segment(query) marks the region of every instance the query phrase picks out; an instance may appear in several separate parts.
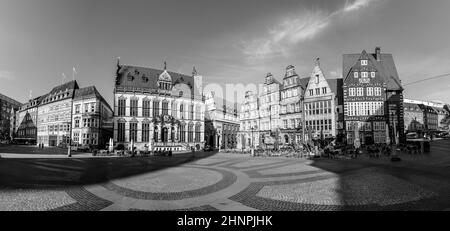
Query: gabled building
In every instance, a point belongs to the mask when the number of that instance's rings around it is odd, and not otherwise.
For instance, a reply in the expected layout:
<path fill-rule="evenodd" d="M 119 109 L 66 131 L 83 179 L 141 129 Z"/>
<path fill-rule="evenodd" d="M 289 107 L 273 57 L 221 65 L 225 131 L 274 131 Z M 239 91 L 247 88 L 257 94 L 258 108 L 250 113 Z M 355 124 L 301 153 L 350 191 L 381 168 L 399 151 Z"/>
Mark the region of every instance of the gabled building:
<path fill-rule="evenodd" d="M 37 144 L 37 131 L 38 113 L 38 109 L 42 96 L 35 98 L 31 99 L 20 107 L 17 113 L 16 120 L 16 128 L 14 140 L 19 143 L 24 143 Z"/>
<path fill-rule="evenodd" d="M 249 149 L 253 146 L 256 147 L 260 145 L 260 139 L 257 138 L 261 136 L 260 135 L 260 102 L 257 95 L 252 91 L 248 91 L 245 93 L 245 97 L 241 105 L 241 109 L 239 118 L 240 122 L 237 144 L 237 149 Z"/>
<path fill-rule="evenodd" d="M 114 98 L 114 138 L 115 144 L 121 144 L 128 148 L 132 145 L 139 150 L 144 150 L 150 146 L 155 150 L 188 150 L 192 147 L 202 148 L 204 144 L 204 115 L 205 109 L 202 88 L 202 76 L 194 69 L 191 75 L 187 75 L 168 71 L 165 64 L 163 69 L 158 69 L 128 65 L 121 65 L 118 61 L 115 79 Z"/>
<path fill-rule="evenodd" d="M 306 140 L 330 138 L 334 137 L 343 132 L 342 90 L 342 79 L 326 79 L 320 66 L 319 58 L 317 59 L 313 70 L 310 77 L 308 79 L 308 83 L 305 90 L 304 95 L 305 124 L 306 130 L 305 135 Z"/>
<path fill-rule="evenodd" d="M 214 92 L 210 92 L 210 93 L 206 95 L 205 102 L 206 109 L 205 118 L 205 140 L 206 144 L 216 149 L 220 148 L 225 149 L 233 149 L 237 147 L 237 135 L 239 131 L 239 125 L 238 106 L 237 102 L 233 103 L 226 100 L 220 97 L 216 96 Z"/>
<path fill-rule="evenodd" d="M 76 89 L 73 99 L 72 108 L 72 131 L 71 129 L 73 145 L 104 149 L 109 141 L 110 138 L 113 137 L 113 111 L 107 102 L 100 94 L 94 86 Z"/>
<path fill-rule="evenodd" d="M 43 144 L 46 146 L 64 146 L 70 144 L 70 133 L 72 118 L 72 102 L 75 92 L 79 87 L 77 82 L 74 80 L 55 87 L 47 94 L 41 97 L 38 107 L 37 142 Z"/>
<path fill-rule="evenodd" d="M 281 123 L 280 128 L 282 138 L 281 143 L 286 145 L 289 144 L 298 144 L 303 140 L 302 135 L 302 121 L 303 117 L 301 108 L 302 108 L 301 104 L 304 88 L 301 83 L 300 78 L 295 71 L 295 66 L 289 65 L 286 70 L 283 80 L 283 84 L 280 91 L 281 92 L 280 109 L 280 119 Z"/>
<path fill-rule="evenodd" d="M 17 110 L 22 104 L 19 102 L 13 99 L 2 94 L 0 94 L 0 140 L 9 139 L 10 139 L 11 125 L 11 118 L 14 114 L 12 113 Z"/>
<path fill-rule="evenodd" d="M 271 73 L 268 73 L 265 78 L 262 91 L 259 97 L 260 99 L 259 109 L 260 121 L 260 125 L 259 129 L 260 133 L 258 139 L 260 144 L 267 145 L 274 145 L 276 143 L 281 141 L 280 120 L 280 90 L 282 89 L 282 85 L 279 81 L 275 79 Z"/>
<path fill-rule="evenodd" d="M 420 104 L 418 105 L 421 110 L 423 114 L 424 128 L 424 132 L 426 133 L 433 132 L 438 130 L 438 123 L 439 125 L 438 118 L 438 112 L 431 106 L 426 105 L 422 104 Z"/>
<path fill-rule="evenodd" d="M 386 134 L 389 134 L 390 141 L 396 142 L 398 136 L 398 142 L 404 142 L 406 138 L 404 133 L 403 90 L 396 68 L 392 54 L 385 54 L 381 53 L 381 49 L 377 47 L 372 54 L 366 52 L 365 50 L 358 54 L 343 54 L 343 74 L 344 82 L 343 84 L 344 96 L 345 125 L 348 144 L 353 144 L 355 137 L 355 132 L 359 132 L 358 136 L 362 144 L 383 143 L 387 142 Z M 388 124 L 388 133 L 386 130 L 386 124 Z"/>

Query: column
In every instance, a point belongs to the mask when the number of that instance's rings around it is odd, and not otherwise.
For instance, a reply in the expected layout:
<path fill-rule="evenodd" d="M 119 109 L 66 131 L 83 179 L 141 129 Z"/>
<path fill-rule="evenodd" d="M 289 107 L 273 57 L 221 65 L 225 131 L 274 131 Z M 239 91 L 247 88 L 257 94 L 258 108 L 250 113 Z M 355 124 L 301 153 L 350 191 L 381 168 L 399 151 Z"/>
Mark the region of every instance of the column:
<path fill-rule="evenodd" d="M 178 135 L 179 137 L 178 133 L 178 129 L 179 125 L 175 125 L 174 129 L 175 128 L 174 140 L 175 138 L 174 142 L 179 142 L 179 139 Z"/>
<path fill-rule="evenodd" d="M 200 142 L 203 143 L 205 142 L 204 135 L 205 135 L 204 132 L 204 125 L 202 125 L 200 129 Z"/>
<path fill-rule="evenodd" d="M 161 135 L 162 129 L 161 125 L 156 126 L 158 127 L 158 142 L 161 142 Z"/>
<path fill-rule="evenodd" d="M 162 98 L 159 102 L 159 111 L 158 115 L 161 115 L 162 113 L 162 100 L 163 102 Z"/>
<path fill-rule="evenodd" d="M 169 126 L 167 132 L 168 130 L 167 135 L 167 140 L 170 144 L 172 141 L 171 137 L 172 131 L 172 125 Z"/>

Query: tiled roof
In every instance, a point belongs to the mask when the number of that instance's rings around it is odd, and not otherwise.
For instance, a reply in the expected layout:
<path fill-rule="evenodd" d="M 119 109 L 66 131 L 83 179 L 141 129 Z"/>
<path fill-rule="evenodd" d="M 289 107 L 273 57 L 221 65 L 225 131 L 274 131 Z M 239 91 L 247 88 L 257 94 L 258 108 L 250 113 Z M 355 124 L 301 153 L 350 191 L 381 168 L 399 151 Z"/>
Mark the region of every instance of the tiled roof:
<path fill-rule="evenodd" d="M 112 110 L 110 106 L 107 102 L 98 91 L 95 86 L 88 86 L 90 87 L 79 88 L 81 89 L 76 89 L 74 95 L 74 100 L 76 100 L 94 98 L 94 97 L 99 99 L 104 103 L 108 106 L 107 107 L 111 109 Z"/>
<path fill-rule="evenodd" d="M 379 62 L 376 58 L 376 54 L 369 54 L 370 59 L 386 82 L 388 90 L 402 90 L 401 82 L 398 75 L 392 54 L 383 54 L 382 52 Z M 356 64 L 362 53 L 357 54 L 343 54 L 343 74 L 344 80 L 348 76 L 350 69 Z"/>
<path fill-rule="evenodd" d="M 144 88 L 153 89 L 159 89 L 157 84 L 160 74 L 164 72 L 164 70 L 157 69 L 145 67 L 141 67 L 128 65 L 121 65 L 118 67 L 115 86 L 130 87 Z M 172 79 L 172 84 L 183 83 L 195 87 L 194 82 L 194 78 L 188 75 L 167 71 Z M 128 76 L 132 77 L 131 81 L 128 80 Z"/>
<path fill-rule="evenodd" d="M 73 81 L 70 81 L 61 85 L 59 85 L 55 87 L 50 91 L 50 95 L 59 93 L 61 90 L 62 92 L 66 90 L 78 89 L 79 88 L 77 83 L 76 80 L 71 80 Z"/>

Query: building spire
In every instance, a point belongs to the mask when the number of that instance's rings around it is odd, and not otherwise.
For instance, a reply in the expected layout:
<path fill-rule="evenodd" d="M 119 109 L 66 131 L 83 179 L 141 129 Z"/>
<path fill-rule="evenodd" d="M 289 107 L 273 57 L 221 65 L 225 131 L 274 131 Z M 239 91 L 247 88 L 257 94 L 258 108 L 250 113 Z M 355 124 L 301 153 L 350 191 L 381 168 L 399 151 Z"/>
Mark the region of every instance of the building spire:
<path fill-rule="evenodd" d="M 168 69 L 167 68 L 167 63 L 168 62 L 164 61 L 164 70 Z"/>
<path fill-rule="evenodd" d="M 120 57 L 121 56 L 117 57 L 117 67 L 120 67 Z"/>
<path fill-rule="evenodd" d="M 315 66 L 320 66 L 320 59 L 318 56 L 315 60 Z"/>
<path fill-rule="evenodd" d="M 195 76 L 197 75 L 197 71 L 194 65 L 193 68 L 192 75 Z"/>

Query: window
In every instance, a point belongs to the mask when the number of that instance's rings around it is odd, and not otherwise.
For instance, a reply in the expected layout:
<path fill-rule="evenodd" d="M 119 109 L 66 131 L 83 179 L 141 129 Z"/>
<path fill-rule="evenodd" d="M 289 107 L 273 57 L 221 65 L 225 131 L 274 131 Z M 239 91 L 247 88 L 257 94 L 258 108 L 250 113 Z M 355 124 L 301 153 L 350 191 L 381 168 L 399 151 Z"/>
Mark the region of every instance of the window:
<path fill-rule="evenodd" d="M 80 120 L 79 119 L 75 119 L 75 128 L 79 128 L 80 122 Z"/>
<path fill-rule="evenodd" d="M 364 96 L 364 88 L 357 88 L 357 96 Z"/>
<path fill-rule="evenodd" d="M 194 111 L 194 106 L 192 103 L 189 108 L 189 119 L 192 120 L 193 119 Z"/>
<path fill-rule="evenodd" d="M 91 112 L 95 112 L 95 109 L 96 103 L 91 103 Z"/>
<path fill-rule="evenodd" d="M 143 100 L 143 107 L 142 116 L 145 117 L 150 117 L 150 104 L 151 104 L 150 100 Z"/>
<path fill-rule="evenodd" d="M 358 78 L 359 76 L 358 77 L 358 72 L 354 72 L 354 78 Z"/>
<path fill-rule="evenodd" d="M 75 105 L 75 114 L 79 114 L 80 113 L 80 109 L 81 105 L 80 104 L 76 104 L 78 105 Z"/>
<path fill-rule="evenodd" d="M 315 89 L 316 95 L 320 95 L 320 88 L 317 88 Z"/>
<path fill-rule="evenodd" d="M 86 103 L 84 105 L 84 112 L 87 113 L 89 109 L 89 105 L 90 104 Z"/>
<path fill-rule="evenodd" d="M 149 142 L 150 138 L 149 139 L 150 129 L 150 124 L 146 123 L 143 123 L 142 126 L 142 142 Z"/>
<path fill-rule="evenodd" d="M 366 66 L 368 63 L 368 61 L 366 60 L 361 60 L 361 64 L 362 66 Z"/>
<path fill-rule="evenodd" d="M 373 96 L 373 87 L 368 87 L 366 88 L 367 94 L 367 96 Z"/>
<path fill-rule="evenodd" d="M 162 106 L 162 115 L 168 115 L 168 102 L 167 101 L 163 101 Z"/>
<path fill-rule="evenodd" d="M 288 128 L 288 120 L 283 120 L 283 128 L 286 129 Z"/>
<path fill-rule="evenodd" d="M 172 101 L 171 110 L 172 110 L 171 115 L 175 118 L 177 118 L 177 110 L 178 112 L 177 107 L 177 103 L 174 101 Z"/>
<path fill-rule="evenodd" d="M 130 141 L 132 141 L 136 142 L 137 140 L 137 123 L 133 122 L 131 123 L 130 124 L 130 132 L 129 130 Z"/>
<path fill-rule="evenodd" d="M 379 87 L 375 87 L 375 95 L 377 96 L 381 96 L 381 88 Z"/>
<path fill-rule="evenodd" d="M 322 94 L 327 94 L 327 89 L 328 88 L 324 87 L 322 89 Z"/>
<path fill-rule="evenodd" d="M 313 96 L 313 90 L 311 88 L 309 91 L 310 96 Z"/>
<path fill-rule="evenodd" d="M 355 88 L 349 88 L 349 96 L 355 96 Z"/>
<path fill-rule="evenodd" d="M 126 99 L 119 99 L 118 106 L 118 116 L 125 116 L 125 115 Z"/>
<path fill-rule="evenodd" d="M 195 142 L 200 142 L 200 138 L 201 132 L 200 133 L 201 129 L 201 125 L 199 124 L 198 123 L 195 127 Z"/>
<path fill-rule="evenodd" d="M 179 136 L 180 142 L 186 142 L 186 138 L 185 133 L 186 135 L 186 130 L 185 125 L 180 125 L 179 130 Z"/>
<path fill-rule="evenodd" d="M 375 78 L 375 72 L 371 72 L 371 78 Z"/>
<path fill-rule="evenodd" d="M 193 142 L 193 131 L 194 133 L 193 128 L 194 130 L 193 125 L 194 124 L 189 124 L 188 129 L 188 142 Z"/>
<path fill-rule="evenodd" d="M 132 99 L 130 102 L 130 116 L 138 116 L 138 99 Z"/>
<path fill-rule="evenodd" d="M 320 80 L 319 75 L 320 74 L 316 74 L 315 76 L 316 84 L 320 83 L 319 82 L 319 78 Z"/>
<path fill-rule="evenodd" d="M 180 115 L 181 119 L 184 119 L 185 115 L 184 110 L 184 104 L 180 104 Z"/>
<path fill-rule="evenodd" d="M 159 101 L 154 101 L 153 104 L 153 117 L 155 117 L 159 116 Z"/>
<path fill-rule="evenodd" d="M 125 140 L 125 123 L 123 122 L 118 122 L 118 128 L 117 141 L 120 142 L 124 142 Z"/>
<path fill-rule="evenodd" d="M 361 76 L 364 78 L 367 78 L 368 76 L 368 72 L 361 72 Z"/>

